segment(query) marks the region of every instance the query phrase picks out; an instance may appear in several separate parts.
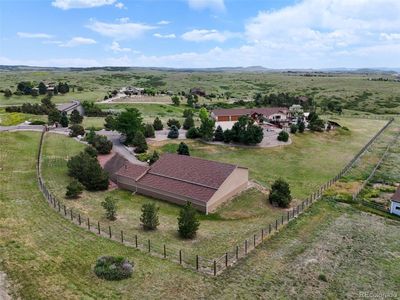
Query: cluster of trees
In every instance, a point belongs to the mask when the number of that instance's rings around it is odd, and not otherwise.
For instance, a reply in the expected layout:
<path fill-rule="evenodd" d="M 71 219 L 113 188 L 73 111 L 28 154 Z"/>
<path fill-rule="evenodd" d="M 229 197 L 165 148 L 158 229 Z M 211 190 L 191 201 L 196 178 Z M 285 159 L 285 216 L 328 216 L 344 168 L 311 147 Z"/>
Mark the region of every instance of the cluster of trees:
<path fill-rule="evenodd" d="M 56 109 L 52 109 L 48 114 L 48 125 L 52 125 L 56 123 L 60 124 L 63 127 L 68 127 L 70 123 L 74 125 L 73 127 L 73 131 L 74 131 L 71 136 L 83 135 L 81 134 L 74 134 L 76 133 L 84 131 L 83 127 L 78 124 L 81 124 L 83 120 L 83 116 L 81 115 L 80 114 L 78 110 L 74 109 L 71 113 L 70 117 L 68 119 L 68 116 L 66 112 L 61 112 Z"/>
<path fill-rule="evenodd" d="M 25 103 L 20 106 L 7 106 L 5 110 L 7 111 L 5 112 L 18 112 L 30 114 L 41 115 L 45 115 L 49 114 L 49 112 L 56 109 L 55 105 L 51 100 L 52 95 L 48 95 L 41 99 L 41 104 L 37 104 Z"/>
<path fill-rule="evenodd" d="M 26 81 L 22 81 L 17 84 L 17 88 L 14 94 L 17 95 L 29 95 L 34 96 L 43 95 L 47 93 L 48 93 L 48 89 L 46 85 L 42 82 L 40 82 L 37 86 L 34 82 Z M 51 92 L 51 93 L 56 95 L 59 93 L 64 94 L 69 92 L 70 90 L 70 86 L 65 82 L 59 82 L 57 86 L 56 84 Z M 4 93 L 6 97 L 11 97 L 13 92 L 9 89 L 5 89 Z"/>
<path fill-rule="evenodd" d="M 302 102 L 301 97 L 294 96 L 289 94 L 290 93 L 284 93 L 263 95 L 260 93 L 256 93 L 253 99 L 256 106 L 280 106 L 289 107 L 293 105 L 294 104 L 300 104 L 306 109 L 312 108 L 314 106 L 314 102 L 312 98 L 307 97 L 307 101 L 303 101 Z"/>
<path fill-rule="evenodd" d="M 200 225 L 197 212 L 192 206 L 191 202 L 187 202 L 181 209 L 178 218 L 178 232 L 180 236 L 185 239 L 191 239 L 195 237 L 197 232 Z M 140 222 L 144 230 L 148 231 L 152 231 L 157 229 L 160 224 L 159 219 L 159 208 L 152 201 L 151 203 L 146 203 L 142 205 L 141 210 Z M 107 219 L 112 221 L 116 219 L 117 215 L 117 199 L 107 196 L 101 204 L 105 210 L 105 214 Z"/>
<path fill-rule="evenodd" d="M 92 146 L 88 146 L 86 149 L 77 155 L 70 158 L 67 164 L 68 170 L 68 175 L 74 178 L 82 184 L 86 189 L 91 191 L 106 190 L 108 187 L 109 181 L 109 177 L 107 172 L 103 170 L 99 163 L 97 159 L 97 153 Z"/>
<path fill-rule="evenodd" d="M 331 112 L 341 114 L 343 110 L 343 107 L 341 101 L 337 99 L 325 99 L 321 101 L 320 106 L 322 111 L 325 112 Z"/>
<path fill-rule="evenodd" d="M 325 124 L 323 120 L 319 118 L 318 114 L 315 112 L 311 112 L 308 117 L 309 124 L 308 127 L 311 131 L 314 131 L 321 132 L 325 130 Z"/>
<path fill-rule="evenodd" d="M 85 101 L 82 102 L 82 107 L 84 108 L 85 112 L 86 115 L 90 117 L 105 117 L 109 115 L 109 113 L 107 112 L 102 111 L 100 107 L 93 102 Z"/>
<path fill-rule="evenodd" d="M 94 128 L 92 127 L 89 132 L 86 136 L 86 141 L 93 147 L 96 152 L 96 154 L 109 154 L 111 151 L 113 146 L 112 142 L 108 140 L 106 136 L 102 135 L 97 135 L 95 132 Z"/>
<path fill-rule="evenodd" d="M 232 129 L 228 129 L 224 131 L 223 135 L 220 134 L 222 129 L 218 129 L 214 135 L 216 140 L 221 140 L 222 137 L 225 143 L 233 142 L 248 145 L 254 145 L 260 143 L 264 137 L 263 130 L 260 126 L 255 125 L 253 119 L 247 116 L 243 116 L 233 125 Z"/>

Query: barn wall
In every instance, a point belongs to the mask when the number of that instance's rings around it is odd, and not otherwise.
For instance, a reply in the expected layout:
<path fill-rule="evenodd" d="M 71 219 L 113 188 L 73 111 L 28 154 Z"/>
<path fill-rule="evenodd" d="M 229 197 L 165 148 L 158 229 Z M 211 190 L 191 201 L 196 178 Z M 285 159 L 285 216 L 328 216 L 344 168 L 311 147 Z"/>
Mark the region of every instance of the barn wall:
<path fill-rule="evenodd" d="M 207 203 L 207 212 L 213 212 L 217 207 L 237 194 L 247 188 L 248 184 L 248 169 L 246 168 L 237 167 L 232 173 L 224 182 L 213 196 Z"/>

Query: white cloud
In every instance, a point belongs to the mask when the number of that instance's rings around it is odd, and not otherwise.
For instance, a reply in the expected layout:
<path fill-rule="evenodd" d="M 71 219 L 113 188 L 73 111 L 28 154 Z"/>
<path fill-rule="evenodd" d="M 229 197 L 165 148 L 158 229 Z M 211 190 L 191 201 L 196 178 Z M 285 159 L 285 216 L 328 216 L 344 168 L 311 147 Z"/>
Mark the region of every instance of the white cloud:
<path fill-rule="evenodd" d="M 62 41 L 54 40 L 46 40 L 41 43 L 46 44 L 52 44 L 59 45 L 63 43 Z"/>
<path fill-rule="evenodd" d="M 400 33 L 381 33 L 380 35 L 382 39 L 390 41 L 395 40 L 400 40 Z"/>
<path fill-rule="evenodd" d="M 75 37 L 64 43 L 60 44 L 60 47 L 74 47 L 84 45 L 89 45 L 96 44 L 96 42 L 94 39 L 81 37 Z"/>
<path fill-rule="evenodd" d="M 172 33 L 173 34 L 164 34 L 156 33 L 154 34 L 153 35 L 153 36 L 158 38 L 165 39 L 172 39 L 176 38 L 176 35 Z"/>
<path fill-rule="evenodd" d="M 120 52 L 131 52 L 132 49 L 128 48 L 121 47 L 119 43 L 115 41 L 111 44 L 110 48 L 112 51 L 117 53 Z"/>
<path fill-rule="evenodd" d="M 157 23 L 159 25 L 167 25 L 171 23 L 171 22 L 166 20 L 162 20 Z"/>
<path fill-rule="evenodd" d="M 18 37 L 23 38 L 30 38 L 45 39 L 49 39 L 53 38 L 53 36 L 45 33 L 33 33 L 21 32 L 17 32 Z"/>
<path fill-rule="evenodd" d="M 111 37 L 118 40 L 129 39 L 134 39 L 139 37 L 149 30 L 156 29 L 157 27 L 140 23 L 130 22 L 124 18 L 127 22 L 113 23 L 108 23 L 96 21 L 93 21 L 86 27 L 104 36 Z"/>
<path fill-rule="evenodd" d="M 225 11 L 225 5 L 224 0 L 188 0 L 189 7 L 196 10 L 209 9 L 213 10 L 214 11 Z"/>
<path fill-rule="evenodd" d="M 52 2 L 52 6 L 65 10 L 77 8 L 92 8 L 115 4 L 116 0 L 56 0 Z"/>
<path fill-rule="evenodd" d="M 117 2 L 115 5 L 116 8 L 122 9 L 126 8 L 124 4 L 120 2 Z"/>
<path fill-rule="evenodd" d="M 181 36 L 184 40 L 189 41 L 199 42 L 210 41 L 223 42 L 231 38 L 237 37 L 240 35 L 239 34 L 227 31 L 219 31 L 214 29 L 210 30 L 204 29 L 196 29 L 185 33 Z"/>

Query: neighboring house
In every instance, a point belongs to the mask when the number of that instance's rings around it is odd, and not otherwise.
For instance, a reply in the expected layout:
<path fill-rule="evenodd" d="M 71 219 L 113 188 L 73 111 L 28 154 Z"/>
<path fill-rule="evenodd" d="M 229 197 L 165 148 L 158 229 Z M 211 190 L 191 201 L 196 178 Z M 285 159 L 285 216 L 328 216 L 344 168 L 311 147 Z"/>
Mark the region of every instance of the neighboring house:
<path fill-rule="evenodd" d="M 116 167 L 122 163 L 116 154 L 111 160 L 115 160 L 114 162 L 110 161 L 105 164 L 105 169 L 109 171 L 111 179 L 121 188 L 129 190 L 144 195 L 181 205 L 183 205 L 188 201 L 192 203 L 195 208 L 207 214 L 213 211 L 220 205 L 248 187 L 248 169 L 236 165 L 217 162 L 183 155 L 173 154 L 163 154 L 158 161 L 149 167 L 130 163 L 126 161 L 114 174 L 111 174 Z"/>
<path fill-rule="evenodd" d="M 282 123 L 286 123 L 290 121 L 290 113 L 288 108 L 282 107 L 266 107 L 262 108 L 258 108 L 246 109 L 242 108 L 236 109 L 216 109 L 211 112 L 211 117 L 217 122 L 236 122 L 242 116 L 249 116 L 262 123 L 263 121 L 276 123 L 280 124 Z"/>
<path fill-rule="evenodd" d="M 74 100 L 69 103 L 61 104 L 57 105 L 57 109 L 61 112 L 65 112 L 68 114 L 70 114 L 75 108 L 83 117 L 84 113 L 84 109 L 79 101 L 75 100 Z"/>
<path fill-rule="evenodd" d="M 393 196 L 392 196 L 390 208 L 390 213 L 400 216 L 400 185 Z"/>
<path fill-rule="evenodd" d="M 121 93 L 125 93 L 127 95 L 143 95 L 144 93 L 144 88 L 133 87 L 127 86 L 129 87 L 125 87 L 120 90 Z"/>

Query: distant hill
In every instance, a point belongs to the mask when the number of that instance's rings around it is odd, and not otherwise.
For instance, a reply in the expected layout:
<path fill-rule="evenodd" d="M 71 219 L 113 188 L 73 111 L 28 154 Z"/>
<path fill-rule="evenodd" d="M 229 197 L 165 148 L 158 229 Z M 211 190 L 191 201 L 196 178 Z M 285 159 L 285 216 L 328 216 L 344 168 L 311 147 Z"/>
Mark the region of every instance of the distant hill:
<path fill-rule="evenodd" d="M 98 70 L 119 72 L 124 71 L 144 71 L 149 70 L 171 72 L 217 72 L 238 73 L 242 72 L 255 73 L 280 73 L 284 72 L 297 73 L 342 73 L 365 74 L 400 73 L 400 68 L 335 68 L 313 69 L 277 69 L 267 68 L 260 66 L 236 67 L 199 68 L 176 68 L 154 67 L 115 67 L 111 66 L 97 67 L 52 67 L 42 67 L 18 65 L 0 65 L 0 71 L 94 71 Z"/>

